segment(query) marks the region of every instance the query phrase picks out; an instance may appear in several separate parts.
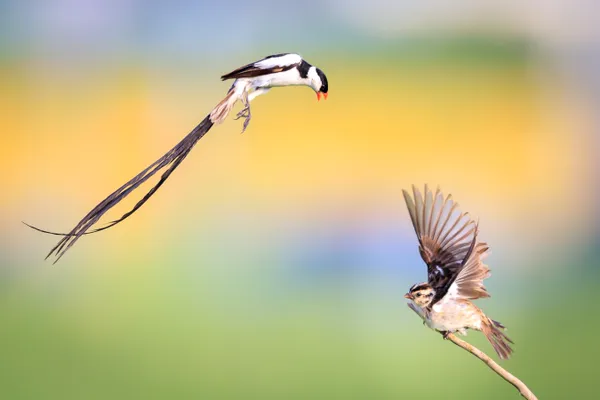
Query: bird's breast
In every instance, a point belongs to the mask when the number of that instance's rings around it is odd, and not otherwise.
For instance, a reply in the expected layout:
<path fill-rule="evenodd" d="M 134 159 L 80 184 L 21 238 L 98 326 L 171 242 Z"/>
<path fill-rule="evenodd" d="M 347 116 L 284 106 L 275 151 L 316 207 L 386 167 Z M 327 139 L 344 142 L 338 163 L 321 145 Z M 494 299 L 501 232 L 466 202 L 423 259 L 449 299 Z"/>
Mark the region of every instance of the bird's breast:
<path fill-rule="evenodd" d="M 455 331 L 463 328 L 480 329 L 480 316 L 477 308 L 471 302 L 447 301 L 443 300 L 433 306 L 429 316 L 428 326 L 433 329 L 444 331 Z"/>
<path fill-rule="evenodd" d="M 270 74 L 259 77 L 258 76 L 254 82 L 254 86 L 257 88 L 264 87 L 276 87 L 287 86 L 302 85 L 306 84 L 303 79 L 301 79 L 298 71 L 295 67 L 291 69 L 286 71 L 275 73 Z"/>

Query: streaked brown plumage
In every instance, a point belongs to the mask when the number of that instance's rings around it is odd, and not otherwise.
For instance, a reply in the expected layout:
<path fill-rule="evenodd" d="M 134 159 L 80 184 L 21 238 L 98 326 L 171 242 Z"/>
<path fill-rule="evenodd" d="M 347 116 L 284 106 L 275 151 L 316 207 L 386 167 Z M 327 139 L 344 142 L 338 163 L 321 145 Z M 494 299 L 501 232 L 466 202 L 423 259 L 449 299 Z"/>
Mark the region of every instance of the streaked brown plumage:
<path fill-rule="evenodd" d="M 490 296 L 483 285 L 483 280 L 490 276 L 490 270 L 483 262 L 489 251 L 488 244 L 478 241 L 478 224 L 466 213 L 462 213 L 450 195 L 445 198 L 438 188 L 434 195 L 426 185 L 424 195 L 413 185 L 412 196 L 406 191 L 403 192 L 408 209 L 419 243 L 419 251 L 428 268 L 428 282 L 413 285 L 405 296 L 414 303 L 413 308 L 419 313 L 430 328 L 443 332 L 458 332 L 466 334 L 466 328 L 482 331 L 502 359 L 508 358 L 513 351 L 508 344 L 513 342 L 502 332 L 503 325 L 487 317 L 471 300 Z"/>

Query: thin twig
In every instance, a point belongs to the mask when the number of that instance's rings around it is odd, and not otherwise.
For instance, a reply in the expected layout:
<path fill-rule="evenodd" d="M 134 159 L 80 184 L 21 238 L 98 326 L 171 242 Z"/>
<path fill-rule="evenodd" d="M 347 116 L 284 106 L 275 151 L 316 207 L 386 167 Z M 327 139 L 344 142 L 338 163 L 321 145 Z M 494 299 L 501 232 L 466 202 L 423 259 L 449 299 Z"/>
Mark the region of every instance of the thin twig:
<path fill-rule="evenodd" d="M 518 389 L 521 395 L 528 400 L 537 400 L 537 398 L 524 383 L 499 365 L 486 354 L 474 346 L 457 337 L 453 334 L 450 334 L 445 337 L 458 346 L 469 352 L 478 358 L 490 367 L 495 372 Z"/>
<path fill-rule="evenodd" d="M 525 398 L 529 400 L 537 400 L 537 398 L 529 388 L 520 380 L 499 365 L 486 354 L 474 346 L 464 341 L 451 333 L 446 336 L 446 339 L 450 340 L 456 345 L 471 353 L 485 363 L 496 373 L 519 390 L 520 394 Z M 423 317 L 417 308 L 412 304 L 408 304 L 409 307 L 422 318 Z"/>

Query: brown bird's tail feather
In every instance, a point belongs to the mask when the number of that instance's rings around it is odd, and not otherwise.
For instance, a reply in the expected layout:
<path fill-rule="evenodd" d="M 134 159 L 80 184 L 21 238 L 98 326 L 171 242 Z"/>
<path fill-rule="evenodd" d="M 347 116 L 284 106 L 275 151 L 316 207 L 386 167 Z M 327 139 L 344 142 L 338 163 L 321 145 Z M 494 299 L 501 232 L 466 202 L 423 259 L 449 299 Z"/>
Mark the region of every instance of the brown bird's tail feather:
<path fill-rule="evenodd" d="M 235 92 L 234 88 L 232 87 L 224 99 L 217 104 L 210 114 L 210 119 L 214 124 L 218 124 L 223 122 L 226 118 L 237 101 L 238 100 L 236 96 L 234 96 Z"/>
<path fill-rule="evenodd" d="M 508 343 L 514 343 L 503 331 L 505 328 L 501 323 L 488 318 L 487 317 L 487 321 L 484 321 L 482 331 L 495 350 L 499 357 L 504 360 L 509 358 L 513 351 Z"/>

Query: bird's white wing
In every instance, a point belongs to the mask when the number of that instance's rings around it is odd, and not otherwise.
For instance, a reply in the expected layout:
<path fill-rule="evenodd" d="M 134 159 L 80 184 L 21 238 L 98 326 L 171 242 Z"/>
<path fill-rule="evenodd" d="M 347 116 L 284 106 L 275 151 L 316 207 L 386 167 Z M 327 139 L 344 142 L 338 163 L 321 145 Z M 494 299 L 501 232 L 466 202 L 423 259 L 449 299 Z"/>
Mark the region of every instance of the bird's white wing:
<path fill-rule="evenodd" d="M 221 77 L 222 80 L 232 79 L 249 78 L 266 75 L 274 73 L 286 71 L 300 65 L 303 61 L 301 57 L 298 54 L 288 53 L 269 56 L 259 61 L 241 67 Z"/>
<path fill-rule="evenodd" d="M 259 61 L 254 64 L 255 66 L 260 68 L 269 69 L 277 67 L 281 67 L 294 66 L 302 62 L 302 57 L 297 54 L 289 53 L 284 55 L 271 56 Z"/>

